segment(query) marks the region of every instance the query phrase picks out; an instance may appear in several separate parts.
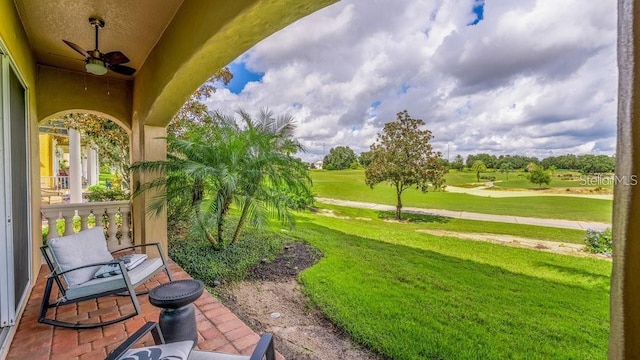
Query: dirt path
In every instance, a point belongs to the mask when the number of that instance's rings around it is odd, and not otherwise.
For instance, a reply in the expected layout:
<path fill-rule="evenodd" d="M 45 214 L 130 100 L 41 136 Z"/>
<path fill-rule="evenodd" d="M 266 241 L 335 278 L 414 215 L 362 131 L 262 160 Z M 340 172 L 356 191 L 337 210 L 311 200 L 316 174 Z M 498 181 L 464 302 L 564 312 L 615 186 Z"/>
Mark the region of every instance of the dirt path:
<path fill-rule="evenodd" d="M 296 243 L 287 246 L 282 254 L 272 262 L 265 261 L 253 270 L 249 280 L 223 287 L 219 292 L 221 299 L 231 310 L 256 331 L 273 333 L 276 339 L 276 348 L 288 360 L 341 360 L 345 359 L 364 360 L 376 360 L 376 356 L 361 348 L 340 331 L 306 300 L 300 289 L 296 279 L 298 273 L 316 262 L 322 255 L 305 244 Z"/>
<path fill-rule="evenodd" d="M 484 241 L 508 246 L 524 248 L 575 256 L 588 257 L 611 260 L 611 258 L 605 255 L 588 253 L 584 251 L 584 245 L 580 244 L 549 241 L 507 235 L 484 233 L 468 233 L 443 230 L 419 229 L 415 231 L 438 236 L 447 236 L 454 237 L 466 240 L 480 241 Z"/>

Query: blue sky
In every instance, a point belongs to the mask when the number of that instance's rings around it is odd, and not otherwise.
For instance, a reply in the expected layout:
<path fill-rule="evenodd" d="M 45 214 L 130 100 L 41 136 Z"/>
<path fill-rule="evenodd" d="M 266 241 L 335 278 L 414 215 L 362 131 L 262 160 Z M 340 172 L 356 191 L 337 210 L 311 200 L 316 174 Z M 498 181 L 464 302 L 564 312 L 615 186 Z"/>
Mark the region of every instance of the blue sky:
<path fill-rule="evenodd" d="M 253 72 L 246 68 L 246 63 L 240 58 L 228 65 L 233 75 L 232 81 L 225 87 L 230 91 L 235 94 L 240 94 L 244 88 L 247 83 L 252 82 L 259 82 L 265 74 L 263 73 Z"/>
<path fill-rule="evenodd" d="M 434 135 L 433 147 L 452 156 L 484 152 L 495 154 L 523 154 L 541 157 L 571 153 L 613 154 L 615 150 L 615 130 L 617 80 L 616 55 L 616 5 L 614 1 L 542 0 L 444 1 L 422 0 L 343 0 L 302 19 L 259 43 L 229 65 L 235 77 L 227 89 L 220 89 L 208 102 L 211 109 L 230 113 L 239 107 L 253 113 L 266 106 L 276 113 L 290 113 L 297 121 L 297 136 L 309 151 L 301 157 L 307 160 L 320 159 L 333 146 L 349 146 L 357 152 L 366 151 L 384 124 L 395 119 L 395 114 L 405 109 L 414 117 L 423 119 Z"/>

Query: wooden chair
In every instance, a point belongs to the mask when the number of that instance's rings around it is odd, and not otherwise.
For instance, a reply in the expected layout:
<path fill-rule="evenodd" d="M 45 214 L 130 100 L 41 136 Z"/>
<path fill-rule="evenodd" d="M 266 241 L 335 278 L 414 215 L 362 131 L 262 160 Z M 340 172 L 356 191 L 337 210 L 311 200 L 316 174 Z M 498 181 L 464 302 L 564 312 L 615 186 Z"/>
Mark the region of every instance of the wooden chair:
<path fill-rule="evenodd" d="M 273 336 L 270 334 L 263 334 L 251 355 L 239 355 L 208 351 L 193 350 L 194 343 L 190 340 L 166 344 L 158 324 L 154 322 L 147 322 L 143 327 L 138 330 L 118 347 L 109 354 L 105 360 L 159 359 L 188 360 L 275 360 L 275 353 L 273 341 Z M 143 338 L 143 337 L 151 331 L 156 346 L 133 348 L 133 346 Z"/>
<path fill-rule="evenodd" d="M 42 254 L 51 272 L 47 279 L 38 322 L 51 325 L 79 329 L 100 327 L 125 320 L 138 314 L 142 311 L 136 296 L 147 292 L 136 293 L 134 289 L 159 272 L 165 271 L 171 282 L 172 277 L 165 257 L 158 243 L 137 245 L 109 252 L 106 245 L 106 241 L 102 227 L 96 227 L 76 234 L 48 240 L 46 245 L 41 247 Z M 108 296 L 115 294 L 129 296 L 135 310 L 118 318 L 106 321 L 73 323 L 46 317 L 49 309 Z M 147 247 L 157 248 L 158 257 L 147 258 L 143 255 L 137 257 L 137 264 L 128 263 L 119 255 L 135 253 Z M 59 297 L 51 301 L 51 296 L 54 283 L 59 291 Z"/>

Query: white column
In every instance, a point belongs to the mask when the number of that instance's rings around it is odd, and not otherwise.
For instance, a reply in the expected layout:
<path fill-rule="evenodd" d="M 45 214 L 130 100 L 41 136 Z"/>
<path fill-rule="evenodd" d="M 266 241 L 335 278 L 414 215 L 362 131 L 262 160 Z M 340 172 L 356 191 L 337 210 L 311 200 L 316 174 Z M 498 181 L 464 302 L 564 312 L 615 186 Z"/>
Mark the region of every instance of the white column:
<path fill-rule="evenodd" d="M 82 203 L 82 172 L 81 149 L 80 133 L 72 129 L 68 129 L 69 139 L 69 175 L 70 203 Z"/>
<path fill-rule="evenodd" d="M 82 176 L 84 179 L 88 179 L 88 171 L 87 167 L 88 163 L 87 148 L 84 149 L 84 151 L 82 151 L 82 147 L 81 146 L 81 158 L 82 172 Z M 84 157 L 82 154 L 82 153 L 84 153 Z"/>
<path fill-rule="evenodd" d="M 98 180 L 99 170 L 97 160 L 97 151 L 93 147 L 89 147 L 87 153 L 87 177 L 88 185 L 94 185 L 98 184 Z"/>

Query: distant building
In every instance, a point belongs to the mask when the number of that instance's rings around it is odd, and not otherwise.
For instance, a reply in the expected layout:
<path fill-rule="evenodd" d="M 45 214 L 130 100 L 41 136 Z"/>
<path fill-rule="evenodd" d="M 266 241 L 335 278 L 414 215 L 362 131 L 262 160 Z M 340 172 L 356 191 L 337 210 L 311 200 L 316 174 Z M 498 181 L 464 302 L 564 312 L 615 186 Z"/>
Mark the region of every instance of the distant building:
<path fill-rule="evenodd" d="M 314 169 L 323 169 L 323 161 L 321 160 L 316 161 L 311 163 L 311 168 Z"/>

